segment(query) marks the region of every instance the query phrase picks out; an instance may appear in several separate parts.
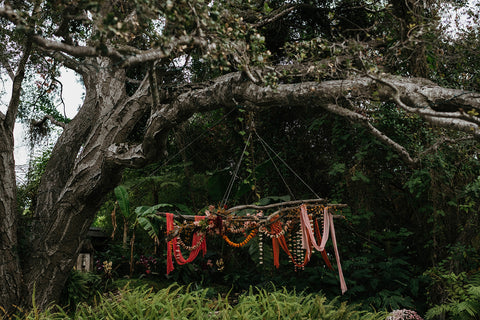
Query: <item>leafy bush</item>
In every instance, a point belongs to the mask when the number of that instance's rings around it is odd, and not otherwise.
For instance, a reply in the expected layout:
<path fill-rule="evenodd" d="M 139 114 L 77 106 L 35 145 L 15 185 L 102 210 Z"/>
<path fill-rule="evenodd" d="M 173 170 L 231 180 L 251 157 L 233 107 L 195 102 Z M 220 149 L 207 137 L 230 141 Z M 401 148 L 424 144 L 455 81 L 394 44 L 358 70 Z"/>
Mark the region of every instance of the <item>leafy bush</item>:
<path fill-rule="evenodd" d="M 72 270 L 68 279 L 65 285 L 62 296 L 63 300 L 60 302 L 64 305 L 67 305 L 73 308 L 80 302 L 88 302 L 92 300 L 101 290 L 102 284 L 102 280 L 100 276 L 89 272 L 81 272 L 76 270 Z"/>
<path fill-rule="evenodd" d="M 444 295 L 441 303 L 435 305 L 426 312 L 426 320 L 441 319 L 445 319 L 445 315 L 448 319 L 471 320 L 480 319 L 480 273 L 476 273 L 469 275 L 464 271 L 458 274 L 452 273 L 447 273 L 441 268 L 434 268 L 426 272 L 435 280 L 432 287 L 440 287 Z"/>
<path fill-rule="evenodd" d="M 209 289 L 195 290 L 175 285 L 170 286 L 155 293 L 151 288 L 144 287 L 131 289 L 127 287 L 103 296 L 92 304 L 84 303 L 79 304 L 75 313 L 71 318 L 78 319 L 216 319 L 246 319 L 250 320 L 259 319 L 322 319 L 326 320 L 335 319 L 373 320 L 386 318 L 387 313 L 383 312 L 374 313 L 363 311 L 359 311 L 353 306 L 335 301 L 327 302 L 325 297 L 315 294 L 301 294 L 291 293 L 284 289 L 271 291 L 250 288 L 248 292 L 238 298 L 238 303 L 231 303 L 229 295 L 223 296 L 219 295 L 213 299 L 208 298 L 209 294 Z M 23 316 L 24 319 L 64 319 L 69 317 L 63 309 L 53 307 L 40 314 L 34 311 Z"/>

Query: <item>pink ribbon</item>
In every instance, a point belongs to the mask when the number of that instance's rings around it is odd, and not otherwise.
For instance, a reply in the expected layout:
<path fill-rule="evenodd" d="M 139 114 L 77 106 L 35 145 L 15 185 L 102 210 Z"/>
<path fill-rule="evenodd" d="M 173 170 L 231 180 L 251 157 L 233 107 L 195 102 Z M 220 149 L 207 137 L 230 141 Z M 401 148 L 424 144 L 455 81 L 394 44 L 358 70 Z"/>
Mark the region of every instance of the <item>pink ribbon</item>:
<path fill-rule="evenodd" d="M 327 207 L 324 208 L 324 223 L 323 234 L 320 246 L 316 243 L 316 241 L 310 224 L 310 220 L 308 216 L 306 205 L 303 204 L 299 207 L 301 212 L 300 216 L 302 235 L 302 248 L 306 250 L 309 258 L 311 254 L 311 248 L 312 246 L 317 250 L 321 252 L 325 251 L 325 246 L 328 239 L 330 230 L 332 234 L 332 240 L 336 258 L 339 275 L 342 294 L 343 294 L 347 291 L 347 287 L 344 278 L 339 255 L 336 239 L 334 226 L 333 219 L 333 215 L 329 211 Z"/>

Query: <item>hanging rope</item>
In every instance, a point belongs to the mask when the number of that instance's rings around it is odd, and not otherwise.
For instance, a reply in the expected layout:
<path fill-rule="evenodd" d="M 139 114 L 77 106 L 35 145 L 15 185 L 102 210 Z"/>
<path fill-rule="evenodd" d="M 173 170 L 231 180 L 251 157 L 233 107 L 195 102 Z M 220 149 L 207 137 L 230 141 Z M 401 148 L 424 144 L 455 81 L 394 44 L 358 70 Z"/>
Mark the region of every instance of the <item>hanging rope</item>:
<path fill-rule="evenodd" d="M 293 193 L 285 179 L 279 169 L 276 163 L 272 157 L 271 157 L 270 153 L 267 148 L 263 140 L 260 140 L 261 144 L 265 151 L 275 168 L 277 172 L 287 189 L 291 197 L 295 200 L 296 200 L 296 198 Z M 258 134 L 255 130 L 257 137 L 258 135 Z"/>
<path fill-rule="evenodd" d="M 168 158 L 163 164 L 151 172 L 147 177 L 148 178 L 153 176 L 161 169 L 192 145 L 200 139 L 205 135 L 212 129 L 222 122 L 232 113 L 238 109 L 232 108 L 229 112 L 224 115 L 216 122 L 213 125 L 206 129 L 199 135 L 178 151 L 173 155 Z M 142 184 L 146 182 L 146 179 L 142 179 L 142 180 L 138 182 L 131 187 L 129 188 L 133 191 L 134 190 Z"/>
<path fill-rule="evenodd" d="M 261 143 L 265 146 L 282 162 L 295 176 L 297 178 L 317 197 L 320 198 L 320 196 L 303 180 L 287 163 L 281 158 L 279 154 L 274 151 L 266 142 L 265 140 L 261 138 L 257 131 L 255 129 L 255 133 Z"/>
<path fill-rule="evenodd" d="M 238 172 L 244 156 L 252 136 L 252 133 L 250 133 L 241 155 L 234 172 L 228 186 L 226 191 L 222 199 L 221 204 L 222 207 L 225 206 L 229 198 L 235 181 L 237 177 Z"/>

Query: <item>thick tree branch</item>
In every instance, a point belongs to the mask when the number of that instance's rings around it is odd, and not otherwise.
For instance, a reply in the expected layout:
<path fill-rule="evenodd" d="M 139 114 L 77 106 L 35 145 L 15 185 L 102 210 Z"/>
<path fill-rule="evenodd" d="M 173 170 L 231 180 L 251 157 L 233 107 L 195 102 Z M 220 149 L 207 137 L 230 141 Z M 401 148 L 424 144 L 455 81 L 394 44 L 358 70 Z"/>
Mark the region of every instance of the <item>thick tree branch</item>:
<path fill-rule="evenodd" d="M 57 120 L 52 116 L 47 114 L 48 115 L 45 115 L 43 119 L 39 121 L 32 121 L 32 124 L 35 126 L 41 126 L 48 120 L 50 120 L 51 123 L 60 127 L 65 128 L 66 124 Z"/>
<path fill-rule="evenodd" d="M 25 75 L 25 70 L 26 64 L 30 56 L 31 51 L 32 47 L 32 40 L 31 36 L 27 36 L 22 56 L 20 59 L 13 81 L 12 88 L 12 94 L 10 100 L 5 118 L 5 125 L 13 129 L 16 119 L 19 105 L 20 101 L 20 96 L 22 87 L 22 83 Z"/>
<path fill-rule="evenodd" d="M 181 49 L 187 46 L 207 47 L 208 43 L 206 39 L 199 37 L 183 36 L 179 38 L 171 40 L 168 45 L 160 49 L 154 49 L 145 51 L 141 51 L 137 49 L 131 50 L 126 46 L 122 46 L 121 49 L 122 53 L 118 50 L 106 45 L 98 48 L 87 46 L 76 46 L 43 38 L 43 37 L 36 35 L 33 38 L 35 43 L 46 50 L 51 50 L 60 51 L 76 57 L 88 57 L 105 56 L 117 61 L 122 61 L 121 66 L 126 67 L 142 63 L 154 61 L 165 58 L 170 56 L 172 51 L 177 48 Z"/>
<path fill-rule="evenodd" d="M 0 7 L 0 17 L 6 18 L 6 19 L 10 21 L 16 25 L 18 25 L 22 24 L 26 25 L 25 21 L 14 11 L 13 10 L 10 6 L 6 5 L 4 7 Z"/>
<path fill-rule="evenodd" d="M 87 46 L 77 46 L 71 45 L 61 42 L 50 40 L 37 35 L 36 34 L 33 38 L 36 44 L 47 50 L 61 51 L 76 57 L 96 57 L 100 55 L 109 57 L 115 60 L 123 60 L 123 55 L 116 50 L 112 48 L 105 45 L 100 48 L 98 48 Z"/>
<path fill-rule="evenodd" d="M 105 155 L 105 160 L 120 167 L 136 168 L 140 168 L 146 164 L 146 159 L 144 155 L 143 149 L 141 144 L 130 145 L 126 143 L 119 143 L 117 144 L 113 144 L 109 146 Z"/>
<path fill-rule="evenodd" d="M 8 60 L 6 56 L 5 55 L 1 55 L 0 58 L 0 62 L 3 67 L 4 67 L 8 74 L 11 80 L 13 81 L 15 76 L 14 70 L 12 69 Z"/>
<path fill-rule="evenodd" d="M 400 89 L 393 83 L 384 78 L 380 78 L 369 74 L 367 76 L 382 84 L 383 84 L 393 89 L 393 94 L 391 94 L 392 99 L 394 100 L 396 104 L 406 111 L 417 114 L 425 118 L 429 118 L 431 122 L 436 118 L 458 119 L 464 121 L 455 121 L 457 125 L 461 126 L 463 125 L 468 126 L 470 122 L 470 125 L 476 128 L 480 122 L 480 118 L 462 111 L 452 112 L 441 112 L 431 109 L 431 104 L 428 100 L 420 101 L 412 95 L 412 96 L 407 95 L 404 100 L 402 99 Z M 480 98 L 480 95 L 470 93 L 458 93 L 458 96 L 464 95 L 468 95 L 474 98 Z M 427 95 L 422 93 L 423 88 L 416 88 L 415 91 L 423 95 L 428 99 Z M 480 107 L 479 105 L 474 104 L 469 106 L 476 109 Z M 409 102 L 404 102 L 405 100 L 410 102 L 413 106 L 406 104 Z M 455 99 L 455 95 L 449 99 L 451 100 Z M 444 121 L 439 119 L 439 123 Z M 416 102 L 420 102 L 417 106 Z M 440 101 L 439 104 L 443 102 L 444 101 Z"/>
<path fill-rule="evenodd" d="M 82 75 L 90 71 L 89 70 L 86 66 L 85 66 L 83 62 L 77 60 L 61 52 L 55 51 L 45 51 L 46 54 L 51 57 L 58 61 L 60 61 L 65 67 L 74 71 Z"/>
<path fill-rule="evenodd" d="M 163 150 L 163 145 L 170 129 L 189 118 L 193 113 L 206 111 L 221 107 L 233 107 L 238 104 L 253 105 L 259 108 L 267 108 L 289 106 L 317 106 L 339 115 L 344 116 L 355 122 L 362 124 L 375 136 L 398 152 L 403 159 L 412 166 L 416 165 L 419 160 L 411 156 L 405 148 L 388 137 L 372 125 L 367 117 L 352 110 L 338 106 L 337 102 L 339 98 L 357 99 L 362 101 L 370 99 L 374 100 L 378 99 L 378 80 L 367 76 L 341 80 L 334 80 L 319 82 L 308 82 L 289 84 L 280 84 L 274 88 L 267 86 L 261 86 L 254 84 L 237 72 L 218 78 L 207 86 L 203 88 L 189 91 L 179 95 L 171 104 L 164 105 L 152 114 L 148 126 L 143 145 L 143 151 L 146 159 L 158 157 L 157 151 Z M 461 106 L 466 109 L 480 108 L 480 97 L 476 94 L 459 90 L 443 88 L 423 79 L 394 77 L 390 76 L 387 82 L 397 89 L 393 95 L 396 100 L 405 105 L 407 112 L 420 113 L 424 119 L 432 124 L 447 127 L 454 127 L 460 130 L 480 137 L 480 130 L 476 124 L 462 119 L 455 118 L 459 113 L 450 118 L 448 112 L 440 112 L 422 107 L 411 107 L 402 101 L 415 101 L 415 106 L 427 106 L 442 103 L 446 101 L 461 102 Z M 381 98 L 388 99 L 392 97 L 392 91 L 380 92 Z M 138 149 L 133 149 L 132 153 L 137 154 Z"/>
<path fill-rule="evenodd" d="M 328 104 L 323 107 L 330 112 L 347 118 L 356 123 L 360 123 L 365 127 L 376 137 L 381 141 L 387 145 L 393 148 L 402 158 L 405 162 L 412 166 L 416 166 L 418 162 L 418 158 L 412 158 L 408 151 L 402 146 L 394 141 L 372 125 L 368 120 L 368 118 L 362 115 L 345 108 L 332 104 Z"/>

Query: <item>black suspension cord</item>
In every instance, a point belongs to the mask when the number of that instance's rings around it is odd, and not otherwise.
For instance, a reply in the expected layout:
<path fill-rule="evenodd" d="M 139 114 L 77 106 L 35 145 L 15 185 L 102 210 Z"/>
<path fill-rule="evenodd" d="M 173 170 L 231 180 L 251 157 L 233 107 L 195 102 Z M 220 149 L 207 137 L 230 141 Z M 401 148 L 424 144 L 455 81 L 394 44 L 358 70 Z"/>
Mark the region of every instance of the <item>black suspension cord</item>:
<path fill-rule="evenodd" d="M 189 147 L 204 136 L 207 132 L 222 122 L 232 113 L 237 109 L 233 108 L 228 113 L 223 116 L 216 122 L 210 127 L 206 129 L 199 135 L 194 139 L 182 148 L 176 153 L 172 156 L 167 159 L 163 164 L 151 172 L 146 178 L 148 178 L 154 176 L 160 169 L 166 165 L 180 154 Z M 142 184 L 147 180 L 143 179 L 142 180 L 132 186 L 130 189 L 133 190 Z"/>
<path fill-rule="evenodd" d="M 261 143 L 265 146 L 282 162 L 295 176 L 297 178 L 314 194 L 317 198 L 320 198 L 320 196 L 303 180 L 287 163 L 280 157 L 278 153 L 277 153 L 266 143 L 264 139 L 263 140 L 255 129 L 255 131 L 256 135 Z"/>
<path fill-rule="evenodd" d="M 264 140 L 260 139 L 261 144 L 269 158 L 273 164 L 277 172 L 287 189 L 289 193 L 295 201 L 296 199 L 296 198 L 294 194 L 290 188 L 284 177 L 280 171 L 276 163 L 272 157 L 270 153 L 267 148 Z M 258 138 L 258 134 L 257 132 L 257 136 Z"/>
<path fill-rule="evenodd" d="M 222 199 L 221 206 L 224 206 L 228 200 L 235 181 L 236 180 L 239 169 L 249 143 L 252 136 L 252 133 L 250 132 L 249 136 L 246 143 L 236 167 L 228 186 L 226 191 Z"/>

